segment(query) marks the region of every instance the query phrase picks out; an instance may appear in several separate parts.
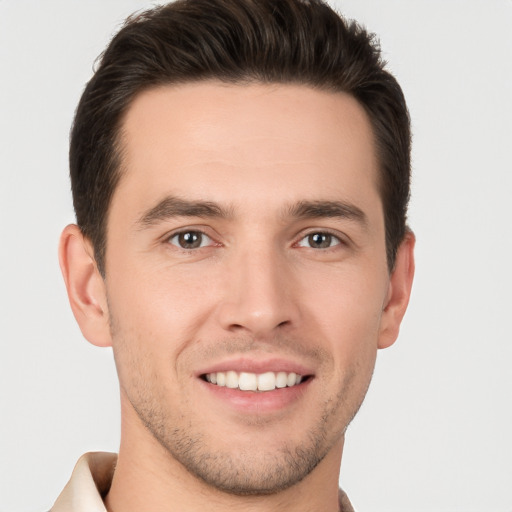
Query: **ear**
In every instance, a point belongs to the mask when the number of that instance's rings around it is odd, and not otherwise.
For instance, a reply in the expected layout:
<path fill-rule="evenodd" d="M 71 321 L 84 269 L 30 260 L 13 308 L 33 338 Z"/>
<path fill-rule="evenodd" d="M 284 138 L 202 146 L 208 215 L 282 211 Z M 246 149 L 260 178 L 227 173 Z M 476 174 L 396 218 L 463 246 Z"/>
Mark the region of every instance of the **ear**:
<path fill-rule="evenodd" d="M 404 239 L 398 249 L 394 268 L 391 274 L 386 300 L 384 304 L 381 319 L 380 333 L 378 343 L 378 348 L 387 348 L 395 342 L 398 336 L 400 325 L 408 305 L 412 287 L 415 266 L 414 263 L 414 255 L 415 237 L 412 231 L 408 231 Z"/>
<path fill-rule="evenodd" d="M 60 239 L 59 250 L 59 260 L 73 314 L 85 338 L 95 346 L 111 346 L 111 341 L 108 308 L 104 281 L 97 267 L 91 242 L 84 237 L 78 226 L 71 224 L 64 229 Z"/>

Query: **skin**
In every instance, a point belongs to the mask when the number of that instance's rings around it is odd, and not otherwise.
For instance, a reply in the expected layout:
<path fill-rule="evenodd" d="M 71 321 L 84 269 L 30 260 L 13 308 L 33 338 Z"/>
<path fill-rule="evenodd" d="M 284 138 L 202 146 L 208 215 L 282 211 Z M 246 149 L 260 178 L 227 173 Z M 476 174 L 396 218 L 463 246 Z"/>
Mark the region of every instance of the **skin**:
<path fill-rule="evenodd" d="M 92 248 L 76 226 L 67 226 L 61 239 L 60 258 L 72 308 L 85 337 L 96 345 L 113 347 L 121 388 L 122 432 L 119 459 L 106 503 L 108 511 L 165 510 L 337 511 L 337 489 L 345 430 L 360 406 L 370 382 L 377 350 L 394 343 L 409 299 L 413 275 L 414 236 L 409 232 L 399 249 L 395 269 L 390 275 L 386 261 L 384 219 L 378 188 L 378 168 L 370 124 L 362 108 L 351 96 L 292 85 L 226 85 L 214 81 L 160 88 L 140 93 L 128 110 L 123 127 L 123 175 L 113 197 L 107 222 L 106 279 L 101 278 L 94 261 Z M 224 394 L 202 377 L 205 372 L 240 365 L 261 369 L 267 365 L 296 367 L 309 376 L 298 388 L 249 395 L 240 391 Z M 181 246 L 187 233 L 198 240 L 198 247 Z"/>

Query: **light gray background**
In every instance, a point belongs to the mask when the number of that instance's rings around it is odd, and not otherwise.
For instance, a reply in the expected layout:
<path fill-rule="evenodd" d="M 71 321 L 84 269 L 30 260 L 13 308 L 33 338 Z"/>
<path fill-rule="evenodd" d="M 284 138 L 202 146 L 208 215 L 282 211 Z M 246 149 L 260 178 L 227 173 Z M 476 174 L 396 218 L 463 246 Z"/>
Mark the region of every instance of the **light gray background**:
<path fill-rule="evenodd" d="M 347 435 L 341 482 L 360 512 L 480 511 L 512 511 L 512 340 L 511 332 L 512 244 L 512 156 L 512 0 L 348 0 L 332 3 L 379 34 L 385 55 L 408 97 L 414 132 L 414 188 L 409 220 L 417 235 L 417 275 L 411 304 L 397 345 L 380 353 L 370 393 Z M 116 450 L 119 440 L 119 414 L 117 382 L 110 350 L 94 348 L 82 339 L 69 308 L 57 262 L 57 243 L 61 228 L 73 220 L 67 173 L 67 141 L 73 111 L 96 58 L 126 15 L 149 4 L 141 0 L 77 1 L 0 0 L 0 337 L 0 512 L 21 512 L 48 509 L 67 480 L 78 456 L 88 450 Z"/>

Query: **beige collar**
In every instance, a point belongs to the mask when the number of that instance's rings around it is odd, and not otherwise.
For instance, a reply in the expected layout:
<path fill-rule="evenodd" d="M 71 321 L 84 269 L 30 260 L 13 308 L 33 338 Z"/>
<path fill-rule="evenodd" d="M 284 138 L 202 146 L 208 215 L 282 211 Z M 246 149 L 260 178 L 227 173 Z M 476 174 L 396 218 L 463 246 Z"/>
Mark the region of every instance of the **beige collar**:
<path fill-rule="evenodd" d="M 92 452 L 84 455 L 77 462 L 69 481 L 55 503 L 50 512 L 107 512 L 103 502 L 103 497 L 107 494 L 110 487 L 118 455 L 114 453 L 100 452 Z M 340 488 L 339 495 L 339 512 L 355 512 L 346 495 Z"/>
<path fill-rule="evenodd" d="M 53 506 L 50 512 L 106 512 L 102 497 L 108 492 L 117 460 L 117 455 L 114 453 L 98 452 L 93 452 L 83 455 L 76 464 L 71 477 L 69 481 Z"/>

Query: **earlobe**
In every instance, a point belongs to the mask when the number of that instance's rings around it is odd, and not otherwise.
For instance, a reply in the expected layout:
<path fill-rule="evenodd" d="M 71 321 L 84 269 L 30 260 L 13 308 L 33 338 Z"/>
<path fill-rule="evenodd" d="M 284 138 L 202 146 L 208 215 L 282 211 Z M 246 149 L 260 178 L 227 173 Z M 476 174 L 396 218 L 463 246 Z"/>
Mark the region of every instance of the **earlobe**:
<path fill-rule="evenodd" d="M 85 338 L 94 345 L 101 346 L 111 346 L 108 307 L 104 282 L 95 262 L 93 248 L 89 240 L 84 237 L 78 226 L 71 224 L 64 229 L 60 239 L 59 250 L 59 260 L 73 314 Z"/>
<path fill-rule="evenodd" d="M 399 333 L 400 325 L 408 305 L 411 292 L 415 269 L 414 256 L 415 237 L 412 231 L 408 231 L 398 250 L 394 268 L 390 278 L 389 287 L 382 313 L 380 332 L 378 343 L 378 348 L 387 348 L 395 342 Z"/>

